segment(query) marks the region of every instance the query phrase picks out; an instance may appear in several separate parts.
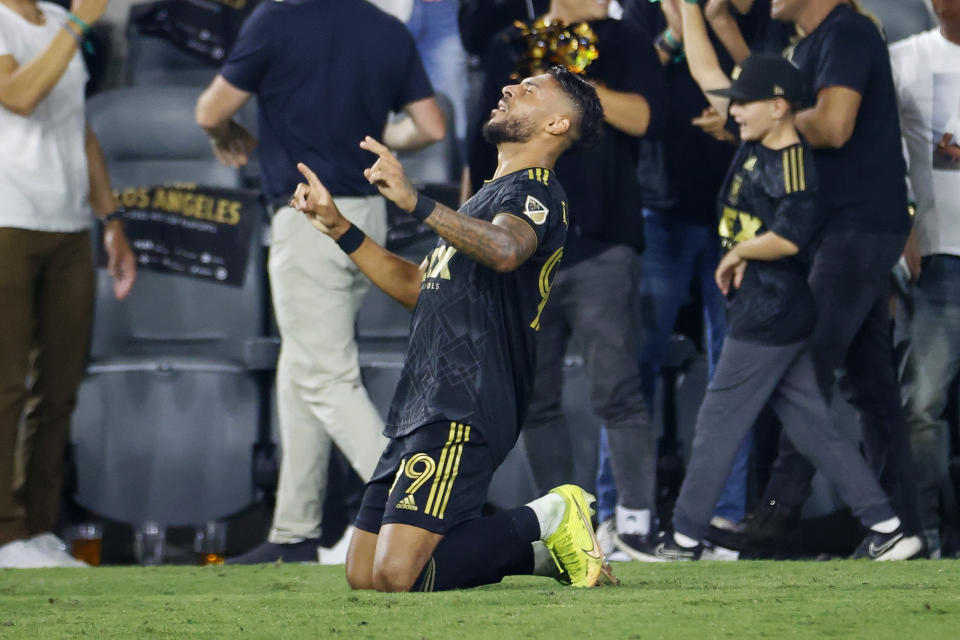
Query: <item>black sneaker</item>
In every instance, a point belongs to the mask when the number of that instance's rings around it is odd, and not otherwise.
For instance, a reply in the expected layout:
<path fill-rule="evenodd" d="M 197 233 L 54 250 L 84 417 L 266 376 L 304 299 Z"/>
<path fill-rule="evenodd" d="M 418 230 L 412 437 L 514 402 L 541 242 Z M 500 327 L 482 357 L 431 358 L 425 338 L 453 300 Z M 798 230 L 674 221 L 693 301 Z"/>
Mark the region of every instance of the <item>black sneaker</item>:
<path fill-rule="evenodd" d="M 629 534 L 615 534 L 613 538 L 614 547 L 634 560 L 642 561 L 649 561 L 647 558 L 655 553 L 655 547 L 653 536 L 649 535 Z"/>
<path fill-rule="evenodd" d="M 895 531 L 887 534 L 876 532 L 871 530 L 858 547 L 854 553 L 854 558 L 859 559 L 864 558 L 876 561 L 907 560 L 913 558 L 920 557 L 923 551 L 923 543 L 919 536 L 907 536 L 904 532 L 902 526 Z"/>
<path fill-rule="evenodd" d="M 319 539 L 308 539 L 295 543 L 289 543 L 281 544 L 266 542 L 239 556 L 227 559 L 225 564 L 256 564 L 282 562 L 289 563 L 317 563 L 319 559 Z"/>
<path fill-rule="evenodd" d="M 704 546 L 698 543 L 695 547 L 690 548 L 681 546 L 675 541 L 672 532 L 660 532 L 656 539 L 649 543 L 649 550 L 636 551 L 635 559 L 644 562 L 666 562 L 699 560 Z"/>

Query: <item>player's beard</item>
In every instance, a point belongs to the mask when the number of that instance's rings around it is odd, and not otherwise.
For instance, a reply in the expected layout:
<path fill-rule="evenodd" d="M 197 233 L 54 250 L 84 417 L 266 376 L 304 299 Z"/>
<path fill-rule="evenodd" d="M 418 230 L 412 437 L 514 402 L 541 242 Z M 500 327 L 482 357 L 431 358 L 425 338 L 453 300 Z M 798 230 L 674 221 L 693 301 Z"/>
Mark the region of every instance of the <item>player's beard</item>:
<path fill-rule="evenodd" d="M 505 118 L 501 121 L 497 122 L 489 120 L 483 125 L 482 132 L 484 139 L 490 144 L 495 146 L 504 143 L 518 142 L 519 143 L 525 142 L 531 138 L 535 129 L 534 124 L 526 118 L 522 117 L 513 119 Z"/>

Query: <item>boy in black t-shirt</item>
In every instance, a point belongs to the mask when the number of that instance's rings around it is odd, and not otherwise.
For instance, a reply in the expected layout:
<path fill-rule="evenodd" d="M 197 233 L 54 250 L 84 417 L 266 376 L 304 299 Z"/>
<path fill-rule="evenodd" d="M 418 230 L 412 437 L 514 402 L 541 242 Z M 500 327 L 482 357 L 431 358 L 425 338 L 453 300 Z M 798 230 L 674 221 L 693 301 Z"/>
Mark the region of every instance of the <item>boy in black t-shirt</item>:
<path fill-rule="evenodd" d="M 916 554 L 922 546 L 918 538 L 904 536 L 900 522 L 859 452 L 832 425 L 829 409 L 818 386 L 809 346 L 816 319 L 815 305 L 807 281 L 812 241 L 822 224 L 816 203 L 817 176 L 808 150 L 795 129 L 793 105 L 802 95 L 802 79 L 799 70 L 780 56 L 759 54 L 745 59 L 742 69 L 734 69 L 734 84 L 708 92 L 733 100 L 730 109 L 744 142 L 734 160 L 719 197 L 720 235 L 728 251 L 715 272 L 716 284 L 728 299 L 729 328 L 718 365 L 699 412 L 690 464 L 673 514 L 674 533 L 662 533 L 650 559 L 664 561 L 698 559 L 711 515 L 738 446 L 768 401 L 775 410 L 794 445 L 823 472 L 870 533 L 857 554 L 879 560 L 905 559 Z"/>

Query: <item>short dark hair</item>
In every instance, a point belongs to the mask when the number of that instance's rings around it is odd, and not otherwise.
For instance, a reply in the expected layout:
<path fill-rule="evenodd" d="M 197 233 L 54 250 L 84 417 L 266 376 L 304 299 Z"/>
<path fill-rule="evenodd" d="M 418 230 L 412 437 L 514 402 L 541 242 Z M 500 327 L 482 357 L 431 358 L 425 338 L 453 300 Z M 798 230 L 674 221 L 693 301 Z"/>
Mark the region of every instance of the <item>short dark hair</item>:
<path fill-rule="evenodd" d="M 574 144 L 589 147 L 595 145 L 603 135 L 603 129 L 604 115 L 602 106 L 594 88 L 580 76 L 561 66 L 555 66 L 546 71 L 557 81 L 565 95 L 569 98 L 574 107 L 578 117 L 574 124 L 575 128 Z"/>

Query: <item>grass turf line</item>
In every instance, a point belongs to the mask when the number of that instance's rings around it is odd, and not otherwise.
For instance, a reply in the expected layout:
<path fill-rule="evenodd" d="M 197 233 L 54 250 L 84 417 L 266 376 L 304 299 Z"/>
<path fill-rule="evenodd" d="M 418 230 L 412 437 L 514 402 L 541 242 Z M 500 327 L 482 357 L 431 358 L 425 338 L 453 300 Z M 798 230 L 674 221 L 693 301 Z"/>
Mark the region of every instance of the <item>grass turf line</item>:
<path fill-rule="evenodd" d="M 349 591 L 341 567 L 286 565 L 187 567 L 0 570 L 0 638 L 348 638 L 497 638 L 678 638 L 960 638 L 960 560 L 879 564 L 862 561 L 694 563 L 662 565 L 616 564 L 624 586 L 575 591 L 543 578 L 517 577 L 506 579 L 503 584 L 466 591 L 429 594 L 381 594 Z"/>

